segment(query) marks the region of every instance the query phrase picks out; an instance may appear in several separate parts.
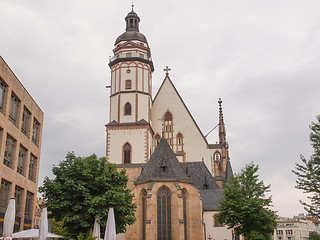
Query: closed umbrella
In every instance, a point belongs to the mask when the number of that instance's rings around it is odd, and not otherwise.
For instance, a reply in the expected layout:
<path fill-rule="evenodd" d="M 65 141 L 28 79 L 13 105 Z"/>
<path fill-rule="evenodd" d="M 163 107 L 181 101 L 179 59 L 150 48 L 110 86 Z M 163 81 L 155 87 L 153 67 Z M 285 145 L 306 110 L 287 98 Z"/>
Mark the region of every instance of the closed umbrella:
<path fill-rule="evenodd" d="M 93 229 L 92 236 L 93 237 L 94 237 L 98 240 L 100 240 L 100 226 L 98 216 L 97 217 L 96 215 Z"/>
<path fill-rule="evenodd" d="M 39 229 L 27 229 L 29 230 L 25 230 L 18 232 L 17 232 L 12 235 L 12 239 L 23 238 L 32 238 L 36 239 L 39 238 Z M 64 238 L 63 236 L 59 236 L 59 235 L 48 232 L 47 238 Z"/>
<path fill-rule="evenodd" d="M 3 236 L 6 237 L 11 237 L 13 233 L 15 217 L 15 199 L 14 198 L 10 199 L 4 218 L 3 229 Z"/>
<path fill-rule="evenodd" d="M 114 210 L 115 209 L 111 208 L 109 210 L 107 221 L 105 233 L 104 240 L 116 240 L 116 228 L 115 221 Z"/>
<path fill-rule="evenodd" d="M 39 240 L 46 240 L 48 233 L 48 225 L 47 212 L 47 208 L 43 208 L 42 210 L 40 222 L 39 235 Z"/>

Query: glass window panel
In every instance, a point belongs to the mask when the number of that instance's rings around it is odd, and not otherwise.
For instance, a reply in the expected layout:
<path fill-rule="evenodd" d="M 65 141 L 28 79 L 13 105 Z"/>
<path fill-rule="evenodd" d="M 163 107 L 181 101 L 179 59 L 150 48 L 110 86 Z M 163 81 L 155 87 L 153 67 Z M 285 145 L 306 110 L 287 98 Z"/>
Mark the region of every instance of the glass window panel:
<path fill-rule="evenodd" d="M 29 173 L 28 178 L 33 181 L 35 181 L 35 175 L 36 169 L 37 159 L 32 153 L 30 156 L 29 169 Z"/>
<path fill-rule="evenodd" d="M 6 144 L 4 159 L 3 163 L 7 166 L 11 168 L 12 168 L 12 166 L 14 155 L 15 143 L 16 141 L 9 135 L 7 135 Z"/>
<path fill-rule="evenodd" d="M 25 148 L 21 145 L 20 144 L 19 154 L 17 170 L 17 172 L 24 176 L 25 176 L 25 171 L 27 155 L 27 149 Z"/>
<path fill-rule="evenodd" d="M 3 179 L 1 181 L 0 198 L 0 212 L 6 213 L 4 212 L 6 211 L 9 199 L 10 187 L 11 183 Z"/>
<path fill-rule="evenodd" d="M 23 188 L 19 187 L 20 186 L 15 186 L 15 198 L 16 212 L 16 216 L 19 216 L 20 215 L 21 207 L 22 196 L 23 192 Z"/>
<path fill-rule="evenodd" d="M 2 112 L 4 112 L 5 100 L 5 94 L 7 86 L 2 80 L 1 78 L 0 80 L 0 112 L 4 113 Z"/>
<path fill-rule="evenodd" d="M 11 95 L 11 99 L 9 115 L 9 119 L 13 124 L 17 125 L 18 117 L 19 108 L 20 104 L 20 100 L 13 92 Z"/>
<path fill-rule="evenodd" d="M 27 137 L 29 134 L 30 122 L 31 118 L 31 114 L 29 110 L 25 107 L 24 108 L 22 122 L 21 130 Z"/>
<path fill-rule="evenodd" d="M 25 217 L 27 218 L 31 218 L 32 208 L 34 194 L 28 191 L 27 192 L 26 200 L 25 211 Z"/>
<path fill-rule="evenodd" d="M 38 146 L 39 142 L 40 127 L 40 123 L 34 118 L 33 124 L 32 139 L 33 143 Z"/>

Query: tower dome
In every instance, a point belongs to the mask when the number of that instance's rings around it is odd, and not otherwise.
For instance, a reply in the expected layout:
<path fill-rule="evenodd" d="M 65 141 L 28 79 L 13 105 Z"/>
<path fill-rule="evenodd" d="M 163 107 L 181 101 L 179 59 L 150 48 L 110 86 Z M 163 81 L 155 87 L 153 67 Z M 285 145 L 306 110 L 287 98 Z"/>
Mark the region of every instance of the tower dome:
<path fill-rule="evenodd" d="M 139 32 L 139 25 L 140 19 L 136 12 L 133 11 L 133 8 L 132 11 L 128 13 L 128 14 L 125 19 L 126 23 L 126 32 L 125 32 L 118 37 L 115 42 L 115 45 L 122 41 L 137 40 L 147 43 L 147 39 L 146 38 L 143 34 Z"/>

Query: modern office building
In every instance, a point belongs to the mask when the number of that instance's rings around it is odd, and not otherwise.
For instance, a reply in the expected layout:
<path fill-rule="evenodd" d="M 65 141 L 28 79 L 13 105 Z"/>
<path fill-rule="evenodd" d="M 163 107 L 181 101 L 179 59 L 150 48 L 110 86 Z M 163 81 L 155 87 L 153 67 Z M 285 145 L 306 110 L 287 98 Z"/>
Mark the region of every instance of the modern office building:
<path fill-rule="evenodd" d="M 42 130 L 44 114 L 40 108 L 0 55 L 0 180 L 1 184 L 0 189 L 0 237 L 2 234 L 4 215 L 10 198 L 15 198 L 16 202 L 16 215 L 14 231 L 32 228 L 37 196 L 38 177 L 40 156 Z"/>

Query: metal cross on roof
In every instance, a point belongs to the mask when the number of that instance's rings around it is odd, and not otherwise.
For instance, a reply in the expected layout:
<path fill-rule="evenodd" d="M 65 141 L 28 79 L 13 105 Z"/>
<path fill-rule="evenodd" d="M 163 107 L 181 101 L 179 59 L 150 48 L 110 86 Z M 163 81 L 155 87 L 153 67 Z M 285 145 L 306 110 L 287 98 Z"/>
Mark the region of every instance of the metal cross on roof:
<path fill-rule="evenodd" d="M 166 73 L 167 77 L 169 75 L 169 71 L 171 71 L 171 67 L 170 69 L 167 65 L 165 69 L 163 69 Z"/>

